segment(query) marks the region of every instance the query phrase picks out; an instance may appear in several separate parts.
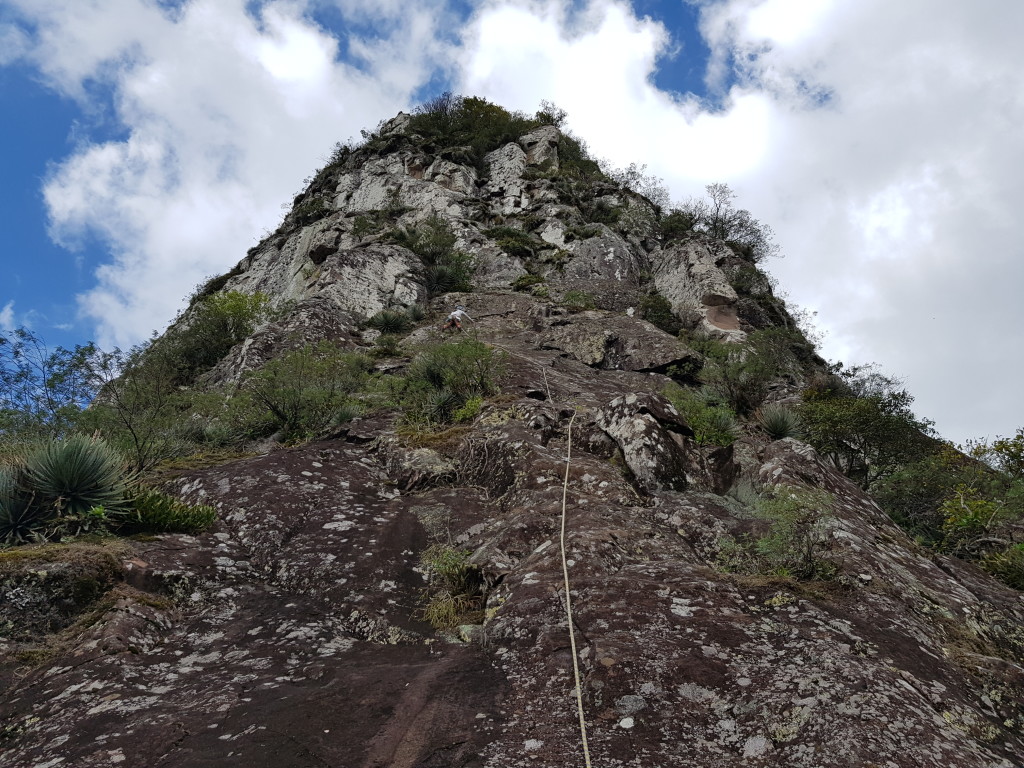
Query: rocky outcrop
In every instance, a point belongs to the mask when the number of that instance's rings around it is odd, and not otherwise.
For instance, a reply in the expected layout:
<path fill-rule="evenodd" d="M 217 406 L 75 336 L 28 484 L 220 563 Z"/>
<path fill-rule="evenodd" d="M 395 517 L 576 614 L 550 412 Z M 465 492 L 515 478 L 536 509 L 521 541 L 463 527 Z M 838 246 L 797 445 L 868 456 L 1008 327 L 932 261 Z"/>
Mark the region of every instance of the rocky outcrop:
<path fill-rule="evenodd" d="M 440 151 L 410 134 L 410 116 L 402 115 L 378 128 L 381 151 L 339 161 L 319 175 L 279 230 L 249 254 L 224 288 L 268 294 L 278 313 L 207 373 L 203 383 L 226 384 L 297 345 L 326 339 L 352 350 L 366 345 L 360 322 L 380 309 L 422 304 L 430 317 L 401 342 L 408 349 L 442 340 L 435 321 L 456 302 L 470 312 L 466 333 L 491 346 L 502 363 L 501 392 L 445 430 L 420 430 L 401 421 L 380 391 L 378 408 L 322 441 L 177 471 L 165 488 L 188 502 L 214 505 L 219 521 L 203 535 L 170 534 L 112 542 L 56 544 L 0 552 L 0 760 L 4 768 L 147 766 L 531 768 L 581 764 L 561 548 L 563 520 L 583 709 L 594 766 L 1013 768 L 1024 761 L 1024 599 L 973 566 L 923 550 L 894 525 L 866 494 L 797 439 L 774 441 L 750 428 L 730 447 L 705 446 L 665 395 L 674 382 L 691 382 L 703 359 L 678 339 L 633 315 L 653 283 L 678 314 L 698 313 L 702 328 L 736 341 L 744 335 L 728 247 L 697 236 L 662 250 L 650 222 L 654 209 L 607 184 L 575 199 L 546 175 L 559 165 L 557 128 L 540 128 L 488 154 L 484 179 L 460 147 Z M 387 227 L 412 226 L 436 213 L 449 222 L 457 247 L 476 261 L 477 292 L 427 297 L 422 259 L 385 236 Z M 429 553 L 467 558 L 457 625 L 438 630 L 424 619 L 431 588 Z M 813 577 L 750 564 L 782 548 L 822 565 Z M 806 499 L 807 520 L 782 526 L 764 511 L 770 500 Z M 596 201 L 623 208 L 615 225 L 586 223 L 583 210 Z M 743 294 L 769 312 L 770 285 L 758 284 Z M 507 283 L 532 274 L 534 295 L 512 291 Z M 391 373 L 410 363 L 399 356 L 376 364 Z M 570 311 L 569 290 L 596 308 Z"/>
<path fill-rule="evenodd" d="M 654 270 L 654 283 L 660 293 L 668 299 L 674 311 L 680 315 L 694 313 L 698 316 L 701 329 L 709 334 L 735 341 L 741 341 L 746 335 L 741 328 L 736 308 L 738 297 L 726 274 L 717 264 L 720 257 L 713 249 L 717 247 L 701 239 L 695 239 L 676 245 L 659 253 Z"/>

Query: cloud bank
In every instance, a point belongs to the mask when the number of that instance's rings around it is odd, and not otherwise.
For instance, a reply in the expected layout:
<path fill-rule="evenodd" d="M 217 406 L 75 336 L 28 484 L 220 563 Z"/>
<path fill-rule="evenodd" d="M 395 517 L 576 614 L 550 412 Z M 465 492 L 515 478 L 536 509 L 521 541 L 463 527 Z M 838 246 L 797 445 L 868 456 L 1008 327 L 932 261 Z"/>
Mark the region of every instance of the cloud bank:
<path fill-rule="evenodd" d="M 81 311 L 96 324 L 102 344 L 131 344 L 166 324 L 195 283 L 234 264 L 259 235 L 281 220 L 281 207 L 302 185 L 302 179 L 321 163 L 335 142 L 357 133 L 370 120 L 399 111 L 434 68 L 432 60 L 441 49 L 435 26 L 440 17 L 425 3 L 389 25 L 388 38 L 376 45 L 354 33 L 341 40 L 312 21 L 303 3 L 273 0 L 256 7 L 241 0 L 193 0 L 173 9 L 142 0 L 53 0 L 26 2 L 20 8 L 34 29 L 28 54 L 54 88 L 80 101 L 87 113 L 110 106 L 98 119 L 115 121 L 116 139 L 81 142 L 71 156 L 54 166 L 43 188 L 54 238 L 71 249 L 95 236 L 108 246 L 112 259 L 96 269 L 97 286 L 79 298 Z M 348 48 L 344 61 L 338 53 L 342 43 Z"/>

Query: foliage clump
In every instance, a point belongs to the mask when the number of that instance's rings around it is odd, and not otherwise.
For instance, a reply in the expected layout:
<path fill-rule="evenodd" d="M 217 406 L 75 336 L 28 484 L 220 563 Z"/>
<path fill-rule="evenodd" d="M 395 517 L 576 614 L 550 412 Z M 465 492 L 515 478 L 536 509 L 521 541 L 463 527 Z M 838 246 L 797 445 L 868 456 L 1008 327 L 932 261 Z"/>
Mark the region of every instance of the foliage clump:
<path fill-rule="evenodd" d="M 536 242 L 529 234 L 521 230 L 506 226 L 498 226 L 483 231 L 487 237 L 494 239 L 499 247 L 511 256 L 523 259 L 532 259 L 536 253 Z"/>
<path fill-rule="evenodd" d="M 243 380 L 241 392 L 232 407 L 236 428 L 255 436 L 279 431 L 284 441 L 297 441 L 317 436 L 354 418 L 359 413 L 359 402 L 353 398 L 363 387 L 373 366 L 368 356 L 343 351 L 328 341 L 306 345 L 269 361 L 261 368 L 248 374 Z"/>
<path fill-rule="evenodd" d="M 839 570 L 837 565 L 828 558 L 827 522 L 831 516 L 829 510 L 834 498 L 825 492 L 801 488 L 777 487 L 771 496 L 758 498 L 754 501 L 751 511 L 755 518 L 768 524 L 768 531 L 760 535 L 746 535 L 739 538 L 725 536 L 720 542 L 720 564 L 729 572 L 764 575 L 807 581 L 823 581 L 835 578 Z"/>
<path fill-rule="evenodd" d="M 754 415 L 756 423 L 767 434 L 775 440 L 787 438 L 800 438 L 803 434 L 800 417 L 796 412 L 785 406 L 778 403 L 770 403 L 764 405 L 756 411 Z"/>
<path fill-rule="evenodd" d="M 136 476 L 130 472 L 121 456 L 101 439 L 74 434 L 65 439 L 46 441 L 0 469 L 0 546 L 59 540 L 85 534 L 112 532 L 120 533 L 177 531 L 198 532 L 213 522 L 213 510 L 192 507 L 153 491 L 135 486 Z"/>
<path fill-rule="evenodd" d="M 400 228 L 392 231 L 391 238 L 395 243 L 408 249 L 421 258 L 424 266 L 423 273 L 424 285 L 430 297 L 450 292 L 467 292 L 472 290 L 471 280 L 474 268 L 473 259 L 467 254 L 455 249 L 457 238 L 449 223 L 441 217 L 435 215 L 412 227 Z"/>
<path fill-rule="evenodd" d="M 190 505 L 157 490 L 145 488 L 140 490 L 134 497 L 132 501 L 134 509 L 124 526 L 126 532 L 135 533 L 179 533 L 196 534 L 208 529 L 215 521 L 217 516 L 216 509 L 208 505 Z"/>
<path fill-rule="evenodd" d="M 720 402 L 714 394 L 708 390 L 693 390 L 671 383 L 664 393 L 667 398 L 679 412 L 695 434 L 695 440 L 701 445 L 724 446 L 730 445 L 740 436 L 740 429 L 736 414 L 726 405 Z"/>
<path fill-rule="evenodd" d="M 706 186 L 706 196 L 702 198 L 692 198 L 678 205 L 662 219 L 662 235 L 667 240 L 677 239 L 689 233 L 699 233 L 723 241 L 730 245 L 738 256 L 754 263 L 779 255 L 780 248 L 774 241 L 774 230 L 756 219 L 747 210 L 736 208 L 733 203 L 736 195 L 726 183 L 714 183 Z"/>
<path fill-rule="evenodd" d="M 542 111 L 531 117 L 519 112 L 511 112 L 482 98 L 476 97 L 467 97 L 446 92 L 417 107 L 412 116 L 409 127 L 410 132 L 419 134 L 435 142 L 442 147 L 466 147 L 469 161 L 482 172 L 486 170 L 483 161 L 484 156 L 489 152 L 511 142 L 515 142 L 520 136 L 560 118 L 554 114 Z"/>
<path fill-rule="evenodd" d="M 660 329 L 672 335 L 678 335 L 682 328 L 682 324 L 673 311 L 670 302 L 658 292 L 646 295 L 640 302 L 638 308 L 638 313 L 641 318 L 651 323 Z"/>
<path fill-rule="evenodd" d="M 482 607 L 481 582 L 477 568 L 469 562 L 470 552 L 443 544 L 434 544 L 421 553 L 420 564 L 427 576 L 428 584 L 423 596 L 425 605 L 421 612 L 422 617 L 438 630 L 451 630 L 461 623 L 476 623 L 480 621 L 479 613 Z"/>
<path fill-rule="evenodd" d="M 936 441 L 929 437 L 931 423 L 917 418 L 911 409 L 913 398 L 897 380 L 880 374 L 868 367 L 845 370 L 838 369 L 840 390 L 807 390 L 799 412 L 807 441 L 813 445 L 823 457 L 865 489 L 934 450 Z"/>
<path fill-rule="evenodd" d="M 567 308 L 573 311 L 580 311 L 591 310 L 596 307 L 595 297 L 588 292 L 575 289 L 564 292 L 562 299 L 562 304 Z"/>
<path fill-rule="evenodd" d="M 402 380 L 397 383 L 397 400 L 408 423 L 430 426 L 451 423 L 459 413 L 463 420 L 471 417 L 473 399 L 486 397 L 498 391 L 498 382 L 504 371 L 505 363 L 503 356 L 481 342 L 471 338 L 463 338 L 426 347 L 414 358 Z"/>

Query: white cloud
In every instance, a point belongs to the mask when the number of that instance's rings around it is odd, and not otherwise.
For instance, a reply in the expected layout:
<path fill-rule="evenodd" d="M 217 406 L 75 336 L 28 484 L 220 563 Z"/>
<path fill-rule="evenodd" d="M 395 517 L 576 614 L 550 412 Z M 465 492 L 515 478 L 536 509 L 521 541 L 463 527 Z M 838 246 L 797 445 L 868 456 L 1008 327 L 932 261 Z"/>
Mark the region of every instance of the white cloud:
<path fill-rule="evenodd" d="M 7 23 L 0 23 L 0 66 L 8 65 L 16 61 L 27 53 L 30 46 L 28 37 L 20 27 Z"/>
<path fill-rule="evenodd" d="M 593 0 L 574 16 L 563 1 L 491 2 L 482 8 L 467 29 L 460 61 L 462 89 L 525 110 L 547 97 L 567 109 L 574 130 L 615 163 L 641 162 L 666 179 L 676 199 L 699 192 L 706 182 L 727 181 L 740 193 L 739 203 L 775 228 L 787 259 L 769 265 L 798 303 L 816 310 L 829 336 L 826 352 L 851 362 L 879 361 L 890 372 L 905 376 L 922 414 L 936 418 L 943 434 L 959 439 L 981 434 L 1008 433 L 1024 421 L 1024 409 L 1017 395 L 1024 365 L 1016 351 L 1024 345 L 1024 317 L 1016 294 L 1024 279 L 1024 258 L 1013 214 L 1024 206 L 1019 170 L 1024 164 L 1024 52 L 1012 31 L 1024 27 L 1024 6 L 1001 4 L 998 13 L 955 2 L 866 0 L 855 4 L 821 0 L 707 0 L 701 3 L 703 33 L 712 51 L 707 78 L 721 90 L 719 108 L 659 90 L 652 82 L 658 60 L 672 45 L 662 25 L 636 16 L 625 2 Z"/>
<path fill-rule="evenodd" d="M 7 331 L 11 331 L 15 329 L 16 325 L 14 313 L 14 301 L 12 300 L 6 303 L 0 310 L 0 330 Z"/>
<path fill-rule="evenodd" d="M 440 52 L 430 6 L 408 11 L 389 25 L 388 36 L 373 41 L 349 35 L 350 62 L 339 59 L 339 39 L 309 20 L 304 2 L 268 0 L 255 8 L 242 0 L 192 0 L 171 12 L 145 0 L 19 0 L 23 16 L 36 27 L 32 57 L 53 86 L 95 110 L 95 83 L 111 90 L 116 120 L 128 130 L 126 139 L 80 145 L 72 155 L 53 168 L 44 188 L 54 238 L 71 247 L 92 232 L 108 243 L 114 260 L 97 268 L 98 285 L 79 298 L 82 312 L 96 323 L 101 344 L 131 344 L 167 323 L 191 288 L 206 275 L 221 272 L 240 259 L 257 234 L 277 225 L 282 205 L 326 155 L 335 141 L 346 139 L 376 119 L 399 111 L 433 70 L 432 58 Z"/>

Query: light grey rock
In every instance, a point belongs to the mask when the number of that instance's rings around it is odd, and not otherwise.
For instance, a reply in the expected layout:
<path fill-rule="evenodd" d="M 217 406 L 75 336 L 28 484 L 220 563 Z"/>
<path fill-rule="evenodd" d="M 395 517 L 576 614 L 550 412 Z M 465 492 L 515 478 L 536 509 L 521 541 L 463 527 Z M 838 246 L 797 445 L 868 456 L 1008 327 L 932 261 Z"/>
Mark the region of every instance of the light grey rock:
<path fill-rule="evenodd" d="M 640 485 L 649 491 L 666 490 L 682 491 L 687 488 L 686 470 L 689 463 L 683 443 L 677 436 L 693 436 L 693 432 L 675 408 L 661 395 L 630 395 L 618 397 L 598 412 L 596 422 L 619 446 L 624 460 Z"/>
<path fill-rule="evenodd" d="M 529 206 L 529 197 L 525 194 L 526 185 L 521 176 L 527 165 L 527 155 L 518 145 L 510 143 L 486 155 L 484 159 L 489 167 L 490 175 L 485 191 L 494 201 L 494 205 L 501 214 L 517 213 Z"/>
<path fill-rule="evenodd" d="M 519 138 L 519 144 L 526 152 L 526 164 L 532 166 L 538 166 L 546 163 L 549 170 L 558 170 L 559 165 L 558 150 L 558 144 L 562 133 L 554 126 L 549 125 L 537 129 Z"/>
<path fill-rule="evenodd" d="M 668 300 L 676 314 L 682 316 L 690 312 L 699 313 L 703 330 L 715 336 L 735 341 L 742 341 L 746 335 L 741 329 L 735 309 L 737 294 L 730 284 L 726 275 L 716 264 L 718 254 L 702 239 L 696 238 L 660 251 L 654 259 L 653 277 L 655 285 L 660 293 Z"/>

